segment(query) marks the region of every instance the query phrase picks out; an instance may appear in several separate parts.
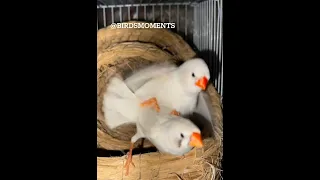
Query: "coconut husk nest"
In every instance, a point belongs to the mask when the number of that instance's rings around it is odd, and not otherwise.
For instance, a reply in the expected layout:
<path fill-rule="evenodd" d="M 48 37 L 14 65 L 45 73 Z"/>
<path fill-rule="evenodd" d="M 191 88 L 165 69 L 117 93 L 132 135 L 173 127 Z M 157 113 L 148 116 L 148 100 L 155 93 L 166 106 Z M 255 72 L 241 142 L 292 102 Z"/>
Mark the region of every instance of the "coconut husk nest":
<path fill-rule="evenodd" d="M 117 76 L 125 79 L 128 75 L 145 66 L 157 63 L 180 63 L 196 56 L 196 54 L 188 44 L 178 35 L 166 29 L 131 29 L 127 28 L 123 29 L 114 29 L 109 27 L 98 30 L 97 37 L 98 50 L 97 65 L 98 70 L 97 77 L 98 88 L 97 97 L 97 147 L 101 149 L 110 150 L 128 150 L 130 145 L 130 139 L 136 132 L 136 128 L 134 124 L 126 124 L 112 130 L 105 125 L 104 113 L 102 109 L 102 104 L 103 96 L 108 85 L 108 81 L 112 76 Z M 102 180 L 135 179 L 149 180 L 154 178 L 158 179 L 175 180 L 179 179 L 188 180 L 199 179 L 204 180 L 221 178 L 222 140 L 222 107 L 219 94 L 210 82 L 206 91 L 210 98 L 212 110 L 211 112 L 212 120 L 212 135 L 204 137 L 204 147 L 200 149 L 194 149 L 185 155 L 185 158 L 154 152 L 133 155 L 133 160 L 135 167 L 131 166 L 129 176 L 125 176 L 124 164 L 126 160 L 126 155 L 115 157 L 97 157 L 97 178 Z M 153 147 L 152 143 L 145 139 L 142 148 Z M 140 139 L 135 145 L 135 147 L 141 143 Z M 129 23 L 134 23 L 139 21 L 130 21 Z"/>

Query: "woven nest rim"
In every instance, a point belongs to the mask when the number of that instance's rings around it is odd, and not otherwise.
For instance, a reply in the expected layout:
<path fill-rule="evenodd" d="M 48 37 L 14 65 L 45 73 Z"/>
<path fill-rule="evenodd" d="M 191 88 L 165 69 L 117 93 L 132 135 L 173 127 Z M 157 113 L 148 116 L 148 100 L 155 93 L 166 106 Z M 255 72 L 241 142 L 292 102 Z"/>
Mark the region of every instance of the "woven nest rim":
<path fill-rule="evenodd" d="M 220 176 L 221 159 L 223 154 L 223 139 L 222 128 L 223 130 L 222 106 L 220 101 L 220 97 L 214 88 L 212 84 L 208 86 L 207 92 L 210 93 L 211 91 L 210 97 L 214 99 L 215 102 L 212 106 L 218 111 L 218 115 L 215 120 L 215 130 L 216 134 L 215 138 L 210 138 L 204 139 L 205 147 L 202 149 L 201 156 L 193 157 L 193 159 L 189 159 L 190 162 L 197 162 L 201 164 L 202 170 L 201 175 L 202 179 L 208 179 L 208 177 L 215 177 L 217 180 Z M 117 63 L 112 66 L 108 63 L 101 65 L 98 69 L 98 82 L 104 78 L 104 80 L 108 81 L 109 78 L 115 75 L 122 75 L 118 74 L 120 70 L 129 68 L 124 63 L 130 64 L 131 61 L 134 65 L 136 61 L 144 61 L 147 59 L 134 59 L 138 57 L 131 58 L 133 59 L 123 58 L 117 59 L 116 62 L 123 62 L 121 63 Z M 123 164 L 123 157 L 111 158 L 97 157 L 98 163 L 98 172 L 100 172 L 101 177 L 111 177 L 113 172 L 105 170 L 106 166 L 103 166 L 103 162 L 108 162 L 111 168 L 112 162 L 116 164 Z M 128 140 L 123 140 L 115 138 L 109 135 L 110 139 L 106 142 L 109 143 L 113 140 L 116 141 L 123 147 L 119 147 L 119 149 L 128 149 L 129 145 Z M 146 153 L 141 155 L 134 155 L 133 159 L 140 157 L 147 157 L 152 156 L 154 161 L 158 161 L 159 157 L 154 156 L 158 153 Z M 190 49 L 186 48 L 189 54 L 179 60 L 184 61 L 194 57 L 194 53 L 190 53 L 191 47 Z M 172 156 L 168 156 L 166 160 L 170 163 L 176 162 L 176 157 Z M 97 135 L 99 140 L 99 134 L 109 134 L 98 127 Z M 116 46 L 115 43 L 121 44 L 122 43 L 128 43 L 121 40 L 117 42 L 111 43 L 110 47 Z M 115 165 L 114 168 L 119 168 L 119 173 L 123 171 L 123 166 Z M 183 57 L 178 53 L 183 53 L 183 49 L 182 47 L 181 52 L 175 53 L 176 57 Z M 97 118 L 97 123 L 101 122 L 101 118 Z M 189 152 L 189 155 L 195 152 L 196 150 Z M 190 168 L 196 168 L 196 164 Z M 135 30 L 131 31 L 134 35 Z M 179 38 L 177 42 L 181 43 Z M 133 22 L 141 22 L 139 21 L 130 21 Z M 127 41 L 131 36 L 127 37 Z M 134 178 L 133 175 L 130 179 Z M 143 42 L 153 44 L 149 42 Z M 115 68 L 119 68 L 116 71 Z M 107 79 L 105 76 L 107 73 Z M 177 172 L 181 172 L 179 169 Z M 152 62 L 157 62 L 155 61 L 149 61 Z M 135 40 L 130 40 L 131 42 Z M 107 84 L 109 82 L 104 82 Z M 143 64 L 147 62 L 143 62 Z M 118 176 L 115 178 L 119 178 Z M 126 62 L 123 61 L 130 61 Z M 99 95 L 99 89 L 98 92 Z"/>

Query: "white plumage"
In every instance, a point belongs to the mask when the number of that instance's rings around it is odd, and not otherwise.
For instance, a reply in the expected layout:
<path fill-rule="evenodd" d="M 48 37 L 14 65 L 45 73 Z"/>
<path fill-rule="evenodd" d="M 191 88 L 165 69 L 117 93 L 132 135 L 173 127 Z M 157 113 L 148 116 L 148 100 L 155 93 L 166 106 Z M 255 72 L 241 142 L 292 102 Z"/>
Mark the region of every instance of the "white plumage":
<path fill-rule="evenodd" d="M 142 102 L 133 94 L 135 93 L 131 92 L 123 81 L 115 77 L 110 79 L 106 93 L 104 94 L 103 105 L 103 109 L 105 118 L 105 122 L 108 127 L 112 129 L 120 125 L 127 123 L 135 123 L 138 117 L 139 105 Z"/>
<path fill-rule="evenodd" d="M 206 64 L 202 59 L 196 58 L 197 59 L 192 59 L 185 62 L 179 67 L 173 64 L 167 63 L 153 65 L 146 68 L 144 68 L 127 78 L 124 82 L 118 79 L 111 79 L 103 99 L 103 109 L 105 116 L 107 126 L 112 129 L 126 123 L 133 123 L 137 121 L 138 113 L 137 104 L 145 100 L 155 97 L 157 100 L 160 106 L 168 107 L 172 110 L 171 112 L 177 111 L 176 115 L 180 114 L 184 117 L 186 117 L 194 112 L 197 104 L 197 100 L 203 100 L 197 97 L 202 90 L 205 89 L 210 78 L 209 70 Z M 132 90 L 128 92 L 128 86 Z"/>
<path fill-rule="evenodd" d="M 136 124 L 137 126 L 137 133 L 132 137 L 131 142 L 134 143 L 141 138 L 145 138 L 149 139 L 152 144 L 161 152 L 181 156 L 190 151 L 193 147 L 189 145 L 189 143 L 193 133 L 201 134 L 199 128 L 195 125 L 188 119 L 182 118 L 184 117 L 169 114 L 171 109 L 161 106 L 160 107 L 160 113 L 151 107 L 140 108 L 139 118 Z"/>
<path fill-rule="evenodd" d="M 169 107 L 178 112 L 183 116 L 190 115 L 195 109 L 198 97 L 199 92 L 205 89 L 210 78 L 210 74 L 209 69 L 207 65 L 204 60 L 199 58 L 195 58 L 184 62 L 181 66 L 177 67 L 171 64 L 161 65 L 162 66 L 156 65 L 145 68 L 126 79 L 125 82 L 132 91 L 139 97 L 144 100 L 152 97 L 156 97 L 159 104 L 164 106 Z"/>
<path fill-rule="evenodd" d="M 139 138 L 146 138 L 161 152 L 176 155 L 183 155 L 188 152 L 194 147 L 202 147 L 202 142 L 200 129 L 188 119 L 178 116 L 170 114 L 171 108 L 163 106 L 158 106 L 156 98 L 152 98 L 145 101 L 141 101 L 126 85 L 123 81 L 116 77 L 110 79 L 108 91 L 105 96 L 106 100 L 104 104 L 106 120 L 107 126 L 115 126 L 117 121 L 109 121 L 108 117 L 124 119 L 128 120 L 125 122 L 135 122 L 131 119 L 136 119 L 137 132 L 131 139 L 130 151 L 128 155 L 128 160 L 126 164 L 128 174 L 129 164 L 132 163 L 132 153 L 133 145 Z M 128 111 L 123 114 L 119 111 L 123 111 L 124 108 Z M 124 123 L 121 120 L 120 123 Z"/>
<path fill-rule="evenodd" d="M 128 87 L 134 92 L 140 88 L 144 84 L 152 79 L 162 76 L 177 69 L 177 67 L 175 64 L 168 62 L 161 62 L 163 63 L 159 63 L 148 66 L 145 68 L 143 68 L 133 73 L 132 75 L 125 79 L 125 82 L 127 86 Z"/>

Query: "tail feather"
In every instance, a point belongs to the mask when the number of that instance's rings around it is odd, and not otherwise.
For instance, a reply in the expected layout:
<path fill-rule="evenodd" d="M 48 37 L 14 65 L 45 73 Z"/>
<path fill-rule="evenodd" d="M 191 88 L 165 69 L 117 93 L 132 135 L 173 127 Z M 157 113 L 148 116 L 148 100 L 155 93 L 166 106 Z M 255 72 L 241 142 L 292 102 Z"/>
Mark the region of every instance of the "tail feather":
<path fill-rule="evenodd" d="M 113 93 L 118 96 L 122 98 L 132 98 L 132 99 L 136 98 L 135 94 L 131 91 L 127 85 L 120 79 L 116 77 L 112 77 L 114 78 L 111 78 L 109 83 L 108 86 L 107 93 L 109 92 Z"/>
<path fill-rule="evenodd" d="M 125 80 L 125 84 L 134 92 L 151 79 L 155 77 L 160 77 L 158 76 L 164 75 L 176 69 L 177 67 L 176 65 L 171 63 L 165 62 L 166 63 L 161 63 L 152 65 L 137 71 L 138 72 L 135 72 Z"/>
<path fill-rule="evenodd" d="M 139 99 L 135 96 L 125 84 L 123 81 L 115 77 L 111 79 L 107 89 L 107 91 L 104 96 L 103 103 L 103 109 L 105 116 L 105 121 L 107 126 L 112 129 L 126 123 L 132 123 L 136 122 L 138 114 L 139 103 Z"/>

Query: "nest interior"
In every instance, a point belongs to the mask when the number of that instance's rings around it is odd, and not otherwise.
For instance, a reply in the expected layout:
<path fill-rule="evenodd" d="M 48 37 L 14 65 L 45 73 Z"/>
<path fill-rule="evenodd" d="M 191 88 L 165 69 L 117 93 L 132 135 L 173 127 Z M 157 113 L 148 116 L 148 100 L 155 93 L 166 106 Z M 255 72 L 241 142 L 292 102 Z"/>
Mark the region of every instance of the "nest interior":
<path fill-rule="evenodd" d="M 139 68 L 152 64 L 170 62 L 180 64 L 180 63 L 196 56 L 191 47 L 178 35 L 165 29 L 113 29 L 109 27 L 98 30 L 98 53 L 97 64 L 98 70 L 97 79 L 98 83 L 97 102 L 97 147 L 106 151 L 112 152 L 117 151 L 128 151 L 131 137 L 136 133 L 136 128 L 134 124 L 126 124 L 112 130 L 105 125 L 104 113 L 102 110 L 102 100 L 108 84 L 108 80 L 114 76 L 125 78 Z M 142 144 L 140 139 L 136 144 L 133 157 L 136 167 L 130 167 L 130 176 L 124 176 L 124 171 L 125 155 L 118 155 L 114 158 L 109 153 L 108 157 L 98 157 L 98 179 L 151 179 L 155 178 L 160 179 L 220 179 L 222 152 L 222 110 L 220 101 L 220 97 L 211 83 L 208 87 L 205 93 L 208 94 L 210 101 L 210 120 L 206 119 L 201 119 L 202 122 L 209 122 L 211 126 L 196 123 L 204 133 L 204 148 L 200 149 L 195 149 L 185 155 L 184 159 L 175 156 L 154 152 L 142 151 L 154 146 L 148 140 L 144 140 L 143 147 L 137 148 L 137 145 Z M 199 119 L 200 116 L 193 116 L 191 120 Z M 131 21 L 128 23 L 133 23 L 138 21 Z"/>

